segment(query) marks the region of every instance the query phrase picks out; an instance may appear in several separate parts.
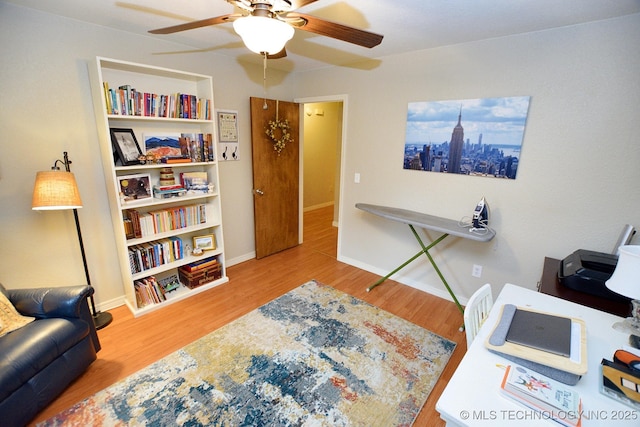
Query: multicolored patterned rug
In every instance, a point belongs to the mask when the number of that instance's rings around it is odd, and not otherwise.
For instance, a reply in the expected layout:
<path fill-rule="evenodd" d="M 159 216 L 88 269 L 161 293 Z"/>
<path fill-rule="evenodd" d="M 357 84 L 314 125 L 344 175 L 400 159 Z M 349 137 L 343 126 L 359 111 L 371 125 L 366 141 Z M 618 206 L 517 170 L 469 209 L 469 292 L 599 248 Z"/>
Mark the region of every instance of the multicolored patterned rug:
<path fill-rule="evenodd" d="M 318 282 L 310 281 L 79 403 L 39 425 L 44 426 L 78 425 L 87 426 L 169 426 L 410 426 L 418 414 L 455 348 L 455 343 L 358 299 Z"/>

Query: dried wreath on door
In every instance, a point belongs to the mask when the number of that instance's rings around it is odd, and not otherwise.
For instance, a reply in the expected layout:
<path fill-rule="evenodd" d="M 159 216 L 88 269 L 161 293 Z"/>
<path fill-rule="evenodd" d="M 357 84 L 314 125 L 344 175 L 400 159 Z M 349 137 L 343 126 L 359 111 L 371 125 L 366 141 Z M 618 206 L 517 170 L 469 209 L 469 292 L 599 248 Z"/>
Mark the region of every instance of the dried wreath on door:
<path fill-rule="evenodd" d="M 290 132 L 290 127 L 287 119 L 280 120 L 278 114 L 278 102 L 276 99 L 276 115 L 275 120 L 271 120 L 268 122 L 268 126 L 265 132 L 269 137 L 273 143 L 273 147 L 279 156 L 280 154 L 287 144 L 293 142 Z"/>

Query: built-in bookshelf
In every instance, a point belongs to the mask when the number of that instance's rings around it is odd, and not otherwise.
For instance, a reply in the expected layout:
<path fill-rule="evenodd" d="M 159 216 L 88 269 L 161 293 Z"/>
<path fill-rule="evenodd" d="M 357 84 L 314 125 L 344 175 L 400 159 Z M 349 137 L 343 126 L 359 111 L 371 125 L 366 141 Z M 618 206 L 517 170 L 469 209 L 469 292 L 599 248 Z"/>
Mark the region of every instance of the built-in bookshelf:
<path fill-rule="evenodd" d="M 203 75 L 100 57 L 89 65 L 102 160 L 126 303 L 136 317 L 140 315 L 194 295 L 228 281 L 225 270 L 224 244 L 219 186 L 219 176 L 215 138 L 215 121 L 211 118 L 214 106 L 212 77 Z M 205 278 L 185 283 L 185 272 L 197 271 L 213 265 L 215 274 L 205 274 Z M 118 134 L 122 134 L 134 141 L 128 147 L 118 147 Z"/>

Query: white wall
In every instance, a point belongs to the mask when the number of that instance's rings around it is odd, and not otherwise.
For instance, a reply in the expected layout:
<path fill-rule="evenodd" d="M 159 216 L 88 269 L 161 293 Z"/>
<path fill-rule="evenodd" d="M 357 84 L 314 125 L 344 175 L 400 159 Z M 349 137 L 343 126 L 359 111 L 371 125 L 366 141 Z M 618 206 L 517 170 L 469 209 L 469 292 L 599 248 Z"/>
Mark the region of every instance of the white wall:
<path fill-rule="evenodd" d="M 240 161 L 221 163 L 220 172 L 227 264 L 246 259 L 254 254 L 249 96 L 262 96 L 262 67 L 246 66 L 213 53 L 162 55 L 158 53 L 184 51 L 186 46 L 164 43 L 156 38 L 139 36 L 63 18 L 0 2 L 0 53 L 3 61 L 0 70 L 0 203 L 0 282 L 11 289 L 47 285 L 60 286 L 86 283 L 72 213 L 61 211 L 37 213 L 31 210 L 31 196 L 36 171 L 49 169 L 68 150 L 84 203 L 79 213 L 92 281 L 97 291 L 96 301 L 101 309 L 121 304 L 123 292 L 118 266 L 99 151 L 95 117 L 93 112 L 87 66 L 97 55 L 195 72 L 214 76 L 215 107 L 239 111 Z M 293 98 L 285 73 L 268 69 L 268 97 L 289 100 Z"/>
<path fill-rule="evenodd" d="M 496 292 L 506 281 L 534 289 L 540 277 L 545 255 L 559 259 L 580 248 L 609 252 L 626 222 L 640 228 L 640 181 L 638 127 L 640 100 L 640 14 L 627 17 L 565 28 L 386 57 L 378 68 L 368 71 L 335 67 L 296 75 L 296 97 L 308 97 L 338 93 L 348 94 L 347 133 L 340 229 L 340 259 L 383 275 L 420 250 L 408 227 L 356 210 L 354 204 L 362 202 L 406 208 L 456 220 L 470 215 L 477 201 L 485 195 L 491 207 L 490 225 L 497 231 L 497 237 L 488 245 L 449 237 L 432 251 L 444 275 L 463 301 L 484 282 L 491 282 Z M 407 103 L 413 101 L 449 100 L 526 95 L 532 96 L 518 174 L 514 181 L 402 170 Z M 424 256 L 395 277 L 403 282 L 446 297 L 446 291 Z M 484 266 L 482 278 L 471 277 L 473 263 Z M 355 171 L 361 173 L 361 184 L 353 182 Z M 427 233 L 433 239 L 440 234 Z"/>
<path fill-rule="evenodd" d="M 339 158 L 339 150 L 341 139 L 342 104 L 337 102 L 304 103 L 304 115 L 303 181 L 304 185 L 303 198 L 303 209 L 309 210 L 333 204 L 336 198 Z"/>
<path fill-rule="evenodd" d="M 435 256 L 454 289 L 467 296 L 485 280 L 500 286 L 507 281 L 533 288 L 540 275 L 544 256 L 560 258 L 577 248 L 609 251 L 625 222 L 640 227 L 639 158 L 636 124 L 638 118 L 640 61 L 637 50 L 640 40 L 640 15 L 568 28 L 383 58 L 379 68 L 369 71 L 333 68 L 288 76 L 271 68 L 268 72 L 270 98 L 288 99 L 348 95 L 340 237 L 340 259 L 377 272 L 386 273 L 418 249 L 407 228 L 353 209 L 356 202 L 378 203 L 418 210 L 456 219 L 469 214 L 479 198 L 486 195 L 492 210 L 491 224 L 498 232 L 496 239 L 488 245 L 453 239 L 443 242 Z M 36 213 L 29 209 L 35 171 L 47 169 L 68 150 L 84 201 L 80 216 L 97 302 L 104 309 L 120 301 L 122 294 L 99 151 L 86 64 L 98 55 L 213 75 L 216 107 L 239 111 L 240 161 L 221 164 L 223 219 L 228 263 L 238 262 L 254 255 L 249 96 L 262 96 L 262 68 L 244 65 L 215 54 L 161 55 L 157 53 L 184 50 L 183 46 L 74 21 L 0 2 L 0 52 L 3 64 L 0 70 L 0 221 L 0 281 L 8 287 L 77 284 L 85 282 L 71 213 L 59 212 Z M 402 170 L 404 127 L 408 101 L 460 99 L 531 94 L 532 98 L 518 176 L 513 182 Z M 422 261 L 403 271 L 402 282 L 442 295 L 443 287 Z M 483 279 L 471 278 L 471 265 L 484 265 Z M 361 172 L 362 184 L 353 184 L 353 172 Z"/>

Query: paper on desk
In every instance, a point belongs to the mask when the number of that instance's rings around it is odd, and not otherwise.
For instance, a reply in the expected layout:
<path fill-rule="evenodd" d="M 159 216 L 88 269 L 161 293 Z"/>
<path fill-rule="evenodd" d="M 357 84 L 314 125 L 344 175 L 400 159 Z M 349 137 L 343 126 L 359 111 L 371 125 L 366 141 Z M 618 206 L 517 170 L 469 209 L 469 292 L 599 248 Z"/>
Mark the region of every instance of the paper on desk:
<path fill-rule="evenodd" d="M 575 363 L 581 363 L 581 326 L 579 323 L 572 321 L 571 326 L 572 324 L 571 333 L 571 339 L 570 360 Z"/>

